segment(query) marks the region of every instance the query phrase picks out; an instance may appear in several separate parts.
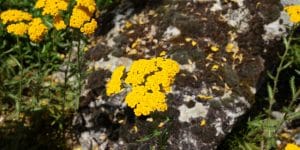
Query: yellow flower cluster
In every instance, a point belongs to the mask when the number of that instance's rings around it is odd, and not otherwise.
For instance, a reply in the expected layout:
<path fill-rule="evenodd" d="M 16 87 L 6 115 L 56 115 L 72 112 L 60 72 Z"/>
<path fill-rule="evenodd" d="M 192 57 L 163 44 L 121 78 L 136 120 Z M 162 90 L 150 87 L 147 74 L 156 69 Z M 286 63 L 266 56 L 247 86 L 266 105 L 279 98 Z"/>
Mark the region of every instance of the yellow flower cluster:
<path fill-rule="evenodd" d="M 174 76 L 180 71 L 179 66 L 177 62 L 173 60 L 169 59 L 165 59 L 160 57 L 154 58 L 147 60 L 143 59 L 136 61 L 132 64 L 124 82 L 132 87 L 131 92 L 128 93 L 125 99 L 125 101 L 129 107 L 133 108 L 136 116 L 147 115 L 154 111 L 163 111 L 167 110 L 167 105 L 165 101 L 165 93 L 170 92 L 170 86 L 174 81 Z M 107 90 L 112 87 L 119 90 L 119 86 L 120 86 L 119 82 L 120 78 L 116 78 L 118 81 L 114 86 L 110 85 L 112 83 L 108 83 Z M 114 80 L 114 76 L 112 76 L 112 80 Z M 119 92 L 117 90 L 114 94 Z"/>
<path fill-rule="evenodd" d="M 158 91 L 154 91 L 148 92 L 147 87 L 143 86 L 136 86 L 138 87 L 133 87 L 131 92 L 126 96 L 125 101 L 129 107 L 134 108 L 134 112 L 136 116 L 147 115 L 156 110 L 162 112 L 167 110 L 167 105 L 165 101 L 165 94 L 162 92 Z"/>
<path fill-rule="evenodd" d="M 28 30 L 28 34 L 31 41 L 35 42 L 39 42 L 41 41 L 43 37 L 48 31 L 47 27 L 44 25 L 41 18 L 35 18 L 31 21 L 33 22 L 30 22 Z"/>
<path fill-rule="evenodd" d="M 288 6 L 283 9 L 288 13 L 288 14 L 290 17 L 290 21 L 294 23 L 299 23 L 300 21 L 300 5 L 290 5 L 292 6 Z"/>
<path fill-rule="evenodd" d="M 26 12 L 18 10 L 12 9 L 10 10 L 9 10 L 2 12 L 0 17 L 4 25 L 5 24 L 10 23 L 14 23 L 24 21 L 31 21 L 32 19 L 32 15 Z"/>
<path fill-rule="evenodd" d="M 77 0 L 77 2 L 75 6 L 72 11 L 72 14 L 70 20 L 70 25 L 71 27 L 81 29 L 79 30 L 85 34 L 92 34 L 96 28 L 97 27 L 97 23 L 95 20 L 91 20 L 91 19 L 93 15 L 96 10 L 96 4 L 94 0 Z"/>
<path fill-rule="evenodd" d="M 27 34 L 28 33 L 30 40 L 34 42 L 38 42 L 41 41 L 42 37 L 46 34 L 48 30 L 46 26 L 45 26 L 40 18 L 32 18 L 32 15 L 26 12 L 18 10 L 12 9 L 13 10 L 9 10 L 2 12 L 0 17 L 2 21 L 4 24 L 11 23 L 13 24 L 8 24 L 6 28 L 8 33 L 13 34 L 19 36 L 23 36 Z M 28 20 L 29 24 L 26 23 Z"/>
<path fill-rule="evenodd" d="M 55 16 L 59 15 L 59 12 L 62 11 L 66 11 L 68 6 L 68 1 L 64 0 L 38 0 L 35 5 L 35 8 L 39 8 L 37 9 L 43 8 L 42 16 L 43 15 L 48 15 Z"/>
<path fill-rule="evenodd" d="M 285 148 L 285 150 L 300 150 L 300 147 L 297 145 L 292 143 L 288 143 Z"/>
<path fill-rule="evenodd" d="M 7 32 L 11 34 L 14 34 L 18 36 L 23 36 L 27 33 L 28 27 L 28 25 L 22 22 L 14 24 L 12 24 L 8 25 L 7 28 Z"/>
<path fill-rule="evenodd" d="M 121 78 L 123 75 L 125 68 L 124 66 L 120 66 L 116 68 L 113 73 L 110 81 L 108 82 L 107 87 L 106 94 L 109 96 L 113 94 L 119 93 L 121 90 Z"/>
<path fill-rule="evenodd" d="M 60 11 L 66 11 L 68 6 L 68 1 L 66 0 L 38 0 L 35 5 L 35 8 L 39 9 L 43 9 L 42 15 L 49 15 L 53 17 L 53 24 L 56 30 L 61 30 L 66 28 L 66 25 L 63 19 L 60 14 Z"/>
<path fill-rule="evenodd" d="M 77 0 L 77 6 L 81 6 L 87 8 L 89 12 L 93 12 L 92 13 L 96 11 L 96 5 L 95 0 Z"/>
<path fill-rule="evenodd" d="M 89 35 L 93 33 L 94 33 L 94 32 L 97 27 L 97 23 L 95 19 L 92 19 L 91 22 L 85 23 L 80 29 L 81 32 L 87 35 Z"/>

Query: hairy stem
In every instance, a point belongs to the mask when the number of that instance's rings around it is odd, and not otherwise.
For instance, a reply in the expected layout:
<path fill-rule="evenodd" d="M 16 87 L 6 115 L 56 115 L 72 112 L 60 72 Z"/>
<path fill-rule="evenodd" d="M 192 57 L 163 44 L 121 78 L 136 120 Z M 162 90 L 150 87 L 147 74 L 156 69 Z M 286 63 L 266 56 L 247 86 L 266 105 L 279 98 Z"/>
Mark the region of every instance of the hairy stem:
<path fill-rule="evenodd" d="M 21 102 L 23 97 L 22 98 L 23 83 L 22 84 L 23 80 L 23 56 L 21 47 L 19 37 L 17 37 L 18 52 L 20 57 L 20 74 L 19 89 L 19 99 L 16 99 L 16 111 L 18 116 L 19 116 L 20 110 L 21 109 L 20 102 Z"/>

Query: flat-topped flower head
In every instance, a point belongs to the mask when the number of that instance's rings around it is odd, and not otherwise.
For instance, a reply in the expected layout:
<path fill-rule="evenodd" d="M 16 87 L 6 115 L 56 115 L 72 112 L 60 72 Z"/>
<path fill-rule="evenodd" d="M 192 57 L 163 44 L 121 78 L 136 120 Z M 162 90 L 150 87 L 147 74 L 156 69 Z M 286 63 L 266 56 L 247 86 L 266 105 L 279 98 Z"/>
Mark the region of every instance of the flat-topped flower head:
<path fill-rule="evenodd" d="M 36 42 L 40 42 L 43 38 L 44 36 L 48 31 L 47 27 L 43 24 L 43 22 L 41 18 L 35 18 L 31 21 L 33 22 L 30 22 L 28 30 L 28 34 L 31 41 Z"/>
<path fill-rule="evenodd" d="M 70 26 L 74 28 L 78 28 L 78 29 L 82 27 L 83 26 L 85 22 L 89 22 L 90 21 L 93 14 L 88 11 L 87 11 L 81 7 L 77 6 L 76 6 L 73 8 L 72 15 L 70 18 Z"/>
<path fill-rule="evenodd" d="M 158 69 L 155 63 L 156 59 L 155 58 L 153 59 L 148 60 L 146 59 L 141 59 L 137 61 L 133 62 L 133 63 L 130 68 L 130 71 L 129 71 L 126 79 L 125 80 L 126 83 L 131 85 L 132 86 L 136 86 L 140 85 L 145 82 L 145 76 L 148 74 L 152 73 L 156 71 L 158 71 Z"/>
<path fill-rule="evenodd" d="M 19 23 L 11 24 L 7 26 L 7 32 L 11 34 L 17 35 L 18 36 L 22 36 L 26 35 L 28 29 L 28 25 L 22 22 Z"/>
<path fill-rule="evenodd" d="M 31 21 L 32 19 L 32 15 L 30 13 L 19 10 L 13 9 L 9 10 L 7 10 L 1 13 L 0 17 L 2 21 L 3 24 L 11 23 L 15 23 L 23 21 Z"/>
<path fill-rule="evenodd" d="M 145 116 L 149 115 L 151 112 L 156 111 L 160 111 L 162 112 L 167 110 L 167 105 L 165 101 L 165 93 L 158 91 L 154 91 L 148 92 L 148 88 L 144 86 L 136 86 L 138 87 L 133 87 L 130 93 L 126 96 L 125 101 L 129 107 L 133 108 L 134 110 L 135 115 L 138 116 L 144 115 Z"/>
<path fill-rule="evenodd" d="M 80 28 L 80 31 L 86 35 L 88 35 L 93 34 L 97 27 L 97 23 L 95 19 L 92 19 L 91 22 L 86 23 L 83 25 L 84 26 Z"/>
<path fill-rule="evenodd" d="M 41 9 L 39 8 L 43 9 L 42 14 L 42 15 L 46 15 L 55 16 L 59 15 L 59 12 L 62 11 L 66 11 L 68 6 L 68 1 L 66 0 L 38 0 L 35 5 L 35 8 Z"/>
<path fill-rule="evenodd" d="M 95 0 L 77 0 L 75 5 L 72 11 L 72 14 L 70 18 L 70 26 L 74 28 L 80 29 L 80 31 L 86 35 L 88 35 L 94 33 L 95 29 L 97 28 L 97 24 L 96 20 L 92 19 L 92 17 L 96 10 L 96 4 Z"/>
<path fill-rule="evenodd" d="M 124 82 L 132 86 L 131 92 L 126 96 L 125 101 L 129 107 L 133 108 L 136 116 L 144 115 L 148 115 L 154 111 L 167 111 L 167 105 L 165 101 L 165 93 L 170 92 L 171 88 L 170 87 L 174 80 L 175 75 L 179 72 L 179 66 L 177 62 L 173 60 L 159 57 L 157 58 L 153 58 L 148 60 L 144 59 L 139 60 L 134 62 L 133 63 Z"/>
<path fill-rule="evenodd" d="M 288 14 L 290 17 L 290 21 L 294 23 L 300 23 L 300 5 L 290 5 L 292 6 L 288 6 L 283 9 L 288 13 Z"/>
<path fill-rule="evenodd" d="M 160 111 L 162 112 L 167 110 L 167 106 L 165 98 L 165 94 L 171 91 L 171 85 L 174 81 L 174 78 L 179 71 L 179 66 L 177 62 L 173 60 L 159 57 L 158 58 L 146 59 L 141 59 L 134 62 L 132 64 L 125 80 L 125 83 L 131 86 L 131 91 L 126 95 L 125 101 L 129 107 L 133 108 L 136 116 L 148 115 L 152 112 L 156 111 Z M 119 91 L 121 84 L 119 84 L 120 80 L 118 77 L 118 83 L 115 88 Z M 117 90 L 114 94 L 118 93 Z M 117 68 L 113 75 L 117 71 Z"/>

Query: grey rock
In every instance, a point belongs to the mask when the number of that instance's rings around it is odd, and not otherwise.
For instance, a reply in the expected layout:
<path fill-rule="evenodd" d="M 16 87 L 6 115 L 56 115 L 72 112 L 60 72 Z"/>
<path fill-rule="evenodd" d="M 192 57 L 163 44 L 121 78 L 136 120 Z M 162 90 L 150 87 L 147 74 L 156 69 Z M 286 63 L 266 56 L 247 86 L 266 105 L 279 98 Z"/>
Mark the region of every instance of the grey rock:
<path fill-rule="evenodd" d="M 182 149 L 186 150 L 207 149 L 216 149 L 218 145 L 232 129 L 241 116 L 250 109 L 255 100 L 255 93 L 260 87 L 266 69 L 276 63 L 276 59 L 280 46 L 278 39 L 286 33 L 286 29 L 276 32 L 278 28 L 283 28 L 282 24 L 276 23 L 283 12 L 280 1 L 271 1 L 257 0 L 260 4 L 261 10 L 250 0 L 238 0 L 225 3 L 218 1 L 204 0 L 206 1 L 192 0 L 179 1 L 171 0 L 158 1 L 148 1 L 142 10 L 138 8 L 133 8 L 134 5 L 120 6 L 113 11 L 117 12 L 114 21 L 115 26 L 105 35 L 100 36 L 97 44 L 108 44 L 104 46 L 98 46 L 98 50 L 107 52 L 97 60 L 88 60 L 88 66 L 97 68 L 102 77 L 98 78 L 92 73 L 88 80 L 87 93 L 82 98 L 78 115 L 74 117 L 74 126 L 78 131 L 81 144 L 86 149 L 96 148 L 101 149 Z M 166 57 L 176 60 L 180 65 L 180 71 L 176 77 L 171 92 L 167 94 L 168 111 L 164 112 L 154 112 L 149 116 L 135 117 L 132 109 L 126 106 L 124 99 L 130 87 L 126 88 L 122 93 L 109 97 L 105 93 L 105 86 L 114 68 L 120 65 L 125 65 L 128 70 L 132 62 L 139 59 L 158 57 L 162 51 L 166 51 Z M 229 43 L 234 43 L 234 52 L 226 52 L 226 48 Z M 272 12 L 266 13 L 264 7 L 273 6 Z M 211 46 L 219 46 L 219 51 L 211 52 Z M 87 55 L 93 59 L 93 53 L 97 50 L 97 46 Z M 219 65 L 218 69 L 212 71 L 212 65 Z M 131 27 L 126 26 L 126 22 L 131 22 Z M 138 38 L 140 42 L 132 45 Z M 102 49 L 105 48 L 112 50 L 111 52 Z"/>

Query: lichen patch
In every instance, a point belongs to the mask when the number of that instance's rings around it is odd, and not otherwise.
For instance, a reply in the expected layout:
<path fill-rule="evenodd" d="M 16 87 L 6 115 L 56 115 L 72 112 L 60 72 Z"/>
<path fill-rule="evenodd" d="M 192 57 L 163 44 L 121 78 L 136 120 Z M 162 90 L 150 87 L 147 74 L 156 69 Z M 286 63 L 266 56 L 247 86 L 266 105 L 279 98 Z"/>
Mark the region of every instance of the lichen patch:
<path fill-rule="evenodd" d="M 208 110 L 209 107 L 202 104 L 203 103 L 196 102 L 194 107 L 190 108 L 189 109 L 186 105 L 182 105 L 178 107 L 179 112 L 180 110 L 180 116 L 179 114 L 178 120 L 181 122 L 189 122 L 192 120 L 190 119 L 202 117 L 205 118 L 207 114 Z"/>

